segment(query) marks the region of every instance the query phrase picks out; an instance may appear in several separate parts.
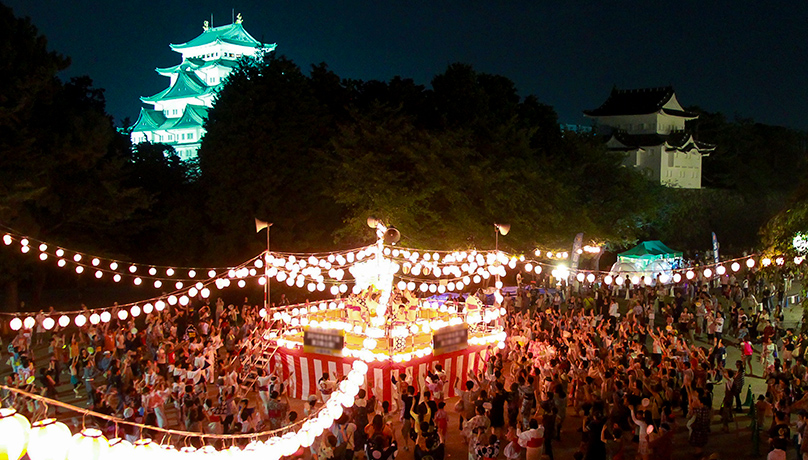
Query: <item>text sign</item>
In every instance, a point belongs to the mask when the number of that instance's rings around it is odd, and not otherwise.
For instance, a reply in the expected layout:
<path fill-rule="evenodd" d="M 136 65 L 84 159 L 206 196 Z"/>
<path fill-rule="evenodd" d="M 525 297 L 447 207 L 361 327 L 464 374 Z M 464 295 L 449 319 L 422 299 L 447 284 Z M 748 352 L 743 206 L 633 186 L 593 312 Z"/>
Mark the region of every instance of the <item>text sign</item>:
<path fill-rule="evenodd" d="M 311 353 L 315 353 L 341 356 L 344 345 L 344 338 L 342 331 L 319 329 L 310 328 L 304 331 L 303 346 L 304 352 Z"/>
<path fill-rule="evenodd" d="M 468 346 L 468 326 L 465 324 L 443 328 L 433 334 L 433 350 L 434 355 L 438 355 L 463 349 Z"/>

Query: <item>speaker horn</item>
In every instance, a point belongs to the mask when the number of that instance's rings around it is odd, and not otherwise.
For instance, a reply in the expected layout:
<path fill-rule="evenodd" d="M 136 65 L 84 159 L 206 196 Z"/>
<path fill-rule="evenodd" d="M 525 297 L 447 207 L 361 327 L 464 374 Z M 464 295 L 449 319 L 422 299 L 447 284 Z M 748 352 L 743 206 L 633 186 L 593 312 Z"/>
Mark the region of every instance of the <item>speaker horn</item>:
<path fill-rule="evenodd" d="M 400 240 L 401 236 L 400 232 L 394 227 L 389 227 L 385 232 L 383 236 L 384 243 L 389 244 L 395 244 Z"/>
<path fill-rule="evenodd" d="M 495 227 L 499 232 L 502 236 L 506 236 L 509 233 L 511 226 L 510 224 L 494 224 Z"/>

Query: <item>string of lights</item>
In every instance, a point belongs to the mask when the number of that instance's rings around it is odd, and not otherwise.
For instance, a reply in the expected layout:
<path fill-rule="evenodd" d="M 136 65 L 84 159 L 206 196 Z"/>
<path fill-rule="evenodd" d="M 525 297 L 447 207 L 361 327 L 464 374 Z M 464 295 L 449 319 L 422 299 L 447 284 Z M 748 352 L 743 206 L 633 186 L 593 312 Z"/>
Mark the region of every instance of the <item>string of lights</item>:
<path fill-rule="evenodd" d="M 87 416 L 108 421 L 117 425 L 125 425 L 165 435 L 162 442 L 157 443 L 149 439 L 142 438 L 133 444 L 118 438 L 109 441 L 99 429 L 85 427 L 73 436 L 66 425 L 53 419 L 40 420 L 31 424 L 27 418 L 10 408 L 0 408 L 0 450 L 8 459 L 19 460 L 26 453 L 31 460 L 44 460 L 58 458 L 89 460 L 115 459 L 141 457 L 155 454 L 162 458 L 179 460 L 196 458 L 198 453 L 211 454 L 222 452 L 235 456 L 248 455 L 273 460 L 292 454 L 302 447 L 309 447 L 320 434 L 328 428 L 342 415 L 344 408 L 352 406 L 360 386 L 364 385 L 368 367 L 362 360 L 355 360 L 349 373 L 340 383 L 326 404 L 310 416 L 287 427 L 255 433 L 223 434 L 201 433 L 155 427 L 88 410 L 12 387 L 0 385 L 0 389 L 41 403 L 65 408 L 83 415 L 85 423 Z M 188 445 L 178 448 L 170 444 L 171 436 L 183 439 L 196 438 L 208 441 L 215 440 L 231 441 L 233 446 L 219 450 L 212 446 L 206 446 L 198 449 Z M 242 448 L 236 445 L 236 440 L 250 440 L 246 447 Z"/>

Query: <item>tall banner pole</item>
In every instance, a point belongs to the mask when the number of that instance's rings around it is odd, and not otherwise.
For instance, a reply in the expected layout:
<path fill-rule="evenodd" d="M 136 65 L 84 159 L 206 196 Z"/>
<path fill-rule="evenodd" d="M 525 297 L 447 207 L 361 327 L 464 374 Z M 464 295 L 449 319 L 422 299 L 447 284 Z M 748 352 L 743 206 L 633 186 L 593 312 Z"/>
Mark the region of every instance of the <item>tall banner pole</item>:
<path fill-rule="evenodd" d="M 583 233 L 578 233 L 575 237 L 572 250 L 572 258 L 570 266 L 570 276 L 577 276 L 579 264 L 580 256 L 580 252 L 582 249 Z M 570 285 L 569 283 L 569 279 L 568 277 L 567 290 L 567 299 L 569 296 Z M 580 283 L 578 282 L 576 277 L 575 282 L 578 287 L 578 291 L 580 292 Z"/>
<path fill-rule="evenodd" d="M 264 258 L 265 283 L 264 286 L 264 310 L 269 313 L 270 284 L 270 280 L 267 275 L 268 271 L 268 267 L 270 256 L 270 230 L 273 223 L 268 223 L 266 229 L 266 254 Z"/>

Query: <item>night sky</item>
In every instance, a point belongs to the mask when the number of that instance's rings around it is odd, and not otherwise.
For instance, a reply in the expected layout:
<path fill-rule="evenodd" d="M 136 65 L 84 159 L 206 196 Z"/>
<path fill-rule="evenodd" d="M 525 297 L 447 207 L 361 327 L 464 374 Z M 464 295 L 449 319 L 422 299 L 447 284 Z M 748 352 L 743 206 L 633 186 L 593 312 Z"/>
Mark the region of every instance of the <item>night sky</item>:
<path fill-rule="evenodd" d="M 563 123 L 587 123 L 580 111 L 600 106 L 613 86 L 635 88 L 673 85 L 682 105 L 698 105 L 705 109 L 801 129 L 808 129 L 808 2 L 739 2 L 721 1 L 633 2 L 521 1 L 386 1 L 280 0 L 232 3 L 208 1 L 104 1 L 2 0 L 20 16 L 28 16 L 48 39 L 51 48 L 73 58 L 65 77 L 88 74 L 106 93 L 109 112 L 118 120 L 137 117 L 140 96 L 152 95 L 165 88 L 169 80 L 154 73 L 154 68 L 179 64 L 179 57 L 167 45 L 187 41 L 201 33 L 202 22 L 214 14 L 214 26 L 231 23 L 231 8 L 243 14 L 245 29 L 260 41 L 279 44 L 276 52 L 288 56 L 306 71 L 312 63 L 325 62 L 342 78 L 387 80 L 397 74 L 425 85 L 452 62 L 471 63 L 478 71 L 503 75 L 514 81 L 522 95 L 533 94 L 556 109 Z"/>

